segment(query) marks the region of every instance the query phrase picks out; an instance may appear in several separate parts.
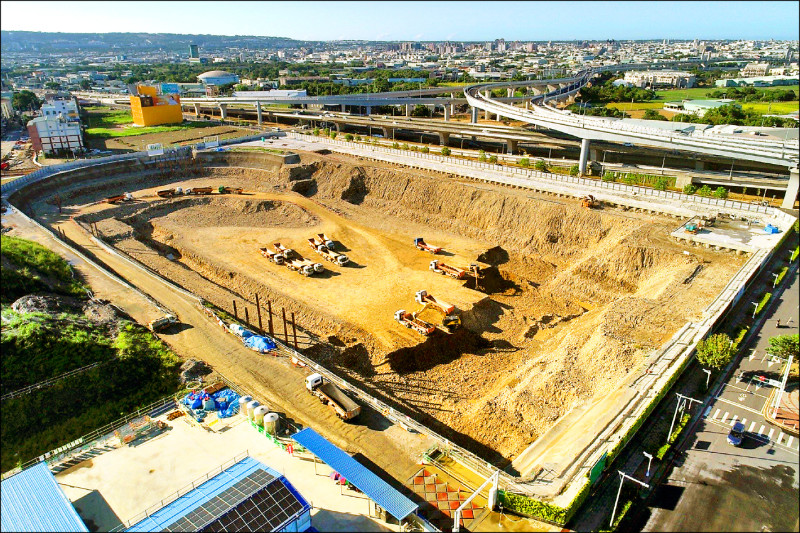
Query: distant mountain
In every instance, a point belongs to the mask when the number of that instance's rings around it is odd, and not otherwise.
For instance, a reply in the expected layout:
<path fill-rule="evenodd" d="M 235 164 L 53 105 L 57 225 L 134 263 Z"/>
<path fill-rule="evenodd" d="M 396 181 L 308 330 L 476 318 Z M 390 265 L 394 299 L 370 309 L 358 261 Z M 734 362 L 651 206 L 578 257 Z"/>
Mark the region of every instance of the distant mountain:
<path fill-rule="evenodd" d="M 124 53 L 128 50 L 133 51 L 159 50 L 170 51 L 186 51 L 189 44 L 199 44 L 202 53 L 204 49 L 247 48 L 257 48 L 274 49 L 303 46 L 314 46 L 320 43 L 301 41 L 280 37 L 200 35 L 149 33 L 67 33 L 16 31 L 2 30 L 0 34 L 0 52 L 15 51 L 61 52 L 78 51 L 112 51 Z"/>

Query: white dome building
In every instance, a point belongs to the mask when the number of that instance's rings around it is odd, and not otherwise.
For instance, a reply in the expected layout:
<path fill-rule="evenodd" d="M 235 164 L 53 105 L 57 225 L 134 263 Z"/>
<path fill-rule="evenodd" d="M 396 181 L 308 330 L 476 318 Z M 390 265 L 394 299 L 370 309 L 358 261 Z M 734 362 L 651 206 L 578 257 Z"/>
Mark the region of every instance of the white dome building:
<path fill-rule="evenodd" d="M 210 71 L 201 74 L 197 77 L 199 81 L 205 85 L 221 86 L 233 83 L 237 83 L 240 81 L 238 75 L 224 71 L 218 70 Z"/>

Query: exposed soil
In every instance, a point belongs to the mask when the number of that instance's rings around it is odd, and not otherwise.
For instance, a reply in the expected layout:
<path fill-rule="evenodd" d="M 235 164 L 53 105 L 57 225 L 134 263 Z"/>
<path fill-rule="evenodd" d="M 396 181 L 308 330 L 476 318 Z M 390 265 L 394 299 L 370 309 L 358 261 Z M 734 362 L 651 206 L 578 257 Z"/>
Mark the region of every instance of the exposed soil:
<path fill-rule="evenodd" d="M 134 204 L 114 207 L 103 204 L 80 207 L 79 222 L 94 222 L 106 240 L 199 295 L 230 311 L 235 294 L 253 303 L 253 293 L 297 315 L 298 324 L 311 339 L 305 354 L 358 382 L 373 393 L 474 450 L 491 450 L 509 459 L 517 455 L 569 409 L 613 390 L 651 351 L 666 342 L 687 320 L 695 320 L 746 259 L 723 252 L 680 246 L 667 238 L 677 222 L 671 218 L 613 210 L 583 210 L 577 200 L 553 199 L 525 191 L 495 187 L 336 154 L 303 154 L 301 164 L 274 169 L 206 168 L 206 176 L 174 185 L 244 187 L 247 194 L 162 200 L 150 189 L 137 192 Z M 392 320 L 395 310 L 417 311 L 414 294 L 420 288 L 458 307 L 464 328 L 451 335 L 438 331 L 426 339 Z M 306 278 L 261 258 L 257 248 L 279 242 L 326 266 L 323 276 Z M 462 268 L 475 261 L 485 266 L 483 279 L 454 280 L 428 271 L 431 255 L 413 248 L 414 236 L 446 249 L 439 260 Z M 322 260 L 307 244 L 306 239 L 324 231 L 353 262 L 344 268 Z M 83 205 L 112 193 L 107 190 L 72 200 Z M 441 314 L 429 309 L 423 317 L 433 324 L 441 320 Z M 701 263 L 704 267 L 690 283 L 682 283 Z"/>

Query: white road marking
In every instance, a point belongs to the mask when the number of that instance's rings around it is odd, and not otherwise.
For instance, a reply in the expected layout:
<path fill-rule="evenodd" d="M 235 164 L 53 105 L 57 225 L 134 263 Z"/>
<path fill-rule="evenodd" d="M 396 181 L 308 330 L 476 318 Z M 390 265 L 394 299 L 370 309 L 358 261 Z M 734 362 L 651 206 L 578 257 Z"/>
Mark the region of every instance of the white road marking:
<path fill-rule="evenodd" d="M 772 436 L 774 432 L 774 428 L 770 428 L 769 434 L 767 435 L 767 439 L 771 441 L 772 440 Z"/>
<path fill-rule="evenodd" d="M 762 424 L 760 428 L 758 433 L 761 435 L 765 434 L 764 433 L 765 427 L 766 426 Z"/>
<path fill-rule="evenodd" d="M 730 422 L 730 426 L 733 426 L 735 424 L 737 419 L 738 419 L 738 415 L 734 415 Z"/>
<path fill-rule="evenodd" d="M 785 434 L 781 431 L 778 436 L 778 437 L 776 441 L 777 444 L 780 444 L 782 439 L 784 435 Z"/>
<path fill-rule="evenodd" d="M 748 430 L 749 433 L 752 433 L 753 428 L 755 427 L 756 423 L 757 422 L 753 421 L 750 426 Z"/>
<path fill-rule="evenodd" d="M 786 446 L 789 447 L 790 447 L 792 442 L 794 438 L 792 435 L 790 435 L 786 443 Z"/>
<path fill-rule="evenodd" d="M 712 418 L 712 419 L 716 419 L 717 417 L 720 413 L 720 409 L 718 408 L 715 412 Z"/>
<path fill-rule="evenodd" d="M 729 414 L 728 412 L 725 412 L 724 416 L 722 417 L 721 422 L 725 422 Z"/>

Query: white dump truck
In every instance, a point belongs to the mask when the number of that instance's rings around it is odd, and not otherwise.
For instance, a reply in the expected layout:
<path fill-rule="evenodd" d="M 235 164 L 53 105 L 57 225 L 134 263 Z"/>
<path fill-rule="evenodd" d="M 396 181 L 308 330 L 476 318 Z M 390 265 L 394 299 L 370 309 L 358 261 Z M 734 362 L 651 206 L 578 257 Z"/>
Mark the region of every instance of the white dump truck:
<path fill-rule="evenodd" d="M 317 372 L 306 377 L 305 381 L 307 390 L 319 398 L 321 402 L 327 405 L 343 420 L 349 420 L 355 418 L 360 413 L 361 407 L 333 384 L 325 379 Z"/>

